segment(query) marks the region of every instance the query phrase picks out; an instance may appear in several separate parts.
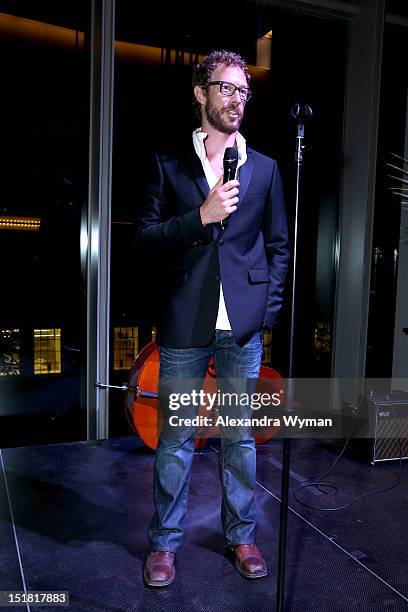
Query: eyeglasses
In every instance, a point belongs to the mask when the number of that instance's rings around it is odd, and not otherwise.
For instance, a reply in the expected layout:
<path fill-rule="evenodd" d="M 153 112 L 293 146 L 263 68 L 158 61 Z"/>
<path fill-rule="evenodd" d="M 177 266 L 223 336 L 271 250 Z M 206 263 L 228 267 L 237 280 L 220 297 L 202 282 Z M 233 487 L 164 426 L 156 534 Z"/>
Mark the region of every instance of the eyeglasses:
<path fill-rule="evenodd" d="M 208 86 L 215 85 L 219 85 L 219 89 L 221 94 L 225 96 L 232 96 L 238 90 L 240 98 L 243 102 L 247 102 L 251 97 L 252 93 L 251 90 L 245 87 L 238 87 L 231 83 L 223 81 L 213 81 L 208 83 Z"/>

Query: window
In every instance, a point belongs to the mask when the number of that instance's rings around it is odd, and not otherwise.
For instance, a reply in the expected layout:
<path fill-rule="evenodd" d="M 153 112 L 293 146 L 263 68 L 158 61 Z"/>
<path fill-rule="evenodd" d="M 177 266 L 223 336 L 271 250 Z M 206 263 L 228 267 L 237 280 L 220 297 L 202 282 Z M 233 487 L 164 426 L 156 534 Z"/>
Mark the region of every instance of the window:
<path fill-rule="evenodd" d="M 263 335 L 264 349 L 262 362 L 265 364 L 270 364 L 272 360 L 271 346 L 272 344 L 272 332 L 269 330 L 263 332 Z"/>
<path fill-rule="evenodd" d="M 138 327 L 114 327 L 114 370 L 127 370 L 131 368 L 138 351 Z"/>
<path fill-rule="evenodd" d="M 0 376 L 5 376 L 20 375 L 20 329 L 2 329 L 0 332 Z"/>
<path fill-rule="evenodd" d="M 48 374 L 61 373 L 61 328 L 56 328 L 54 329 L 34 329 L 34 374 Z"/>

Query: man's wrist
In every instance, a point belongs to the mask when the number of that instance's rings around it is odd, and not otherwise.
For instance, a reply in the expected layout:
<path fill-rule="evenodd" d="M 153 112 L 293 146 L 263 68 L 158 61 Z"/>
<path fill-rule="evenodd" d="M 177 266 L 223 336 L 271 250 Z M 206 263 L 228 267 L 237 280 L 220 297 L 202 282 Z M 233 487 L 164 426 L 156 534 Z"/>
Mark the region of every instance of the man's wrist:
<path fill-rule="evenodd" d="M 200 218 L 202 226 L 205 227 L 206 225 L 206 224 L 203 217 L 203 212 L 202 207 L 201 205 L 199 210 L 200 216 Z"/>
<path fill-rule="evenodd" d="M 205 212 L 203 210 L 203 204 L 200 208 L 200 215 L 201 223 L 203 227 L 206 227 L 208 224 L 207 220 L 205 218 Z"/>

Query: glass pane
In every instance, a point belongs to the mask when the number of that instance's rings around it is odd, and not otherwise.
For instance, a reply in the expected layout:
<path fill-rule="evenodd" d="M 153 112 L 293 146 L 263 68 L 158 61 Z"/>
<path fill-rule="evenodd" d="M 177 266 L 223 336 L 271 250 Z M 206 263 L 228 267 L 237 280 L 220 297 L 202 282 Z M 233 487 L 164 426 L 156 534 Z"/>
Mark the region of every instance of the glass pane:
<path fill-rule="evenodd" d="M 74 2 L 63 1 L 54 4 L 41 2 L 29 3 L 3 2 L 0 14 L 0 51 L 3 58 L 8 58 L 2 65 L 2 93 L 0 107 L 3 120 L 0 156 L 2 203 L 0 211 L 0 257 L 3 264 L 3 299 L 0 321 L 0 446 L 10 446 L 86 438 L 85 406 L 81 409 L 81 364 L 84 359 L 84 339 L 85 303 L 80 261 L 80 223 L 87 199 L 89 116 L 89 57 L 90 1 Z"/>
<path fill-rule="evenodd" d="M 404 331 L 406 318 L 407 305 L 404 299 L 404 293 L 397 294 L 397 284 L 407 286 L 408 271 L 405 263 L 406 257 L 407 229 L 400 211 L 406 209 L 406 199 L 401 197 L 401 189 L 408 186 L 401 181 L 408 177 L 401 170 L 407 171 L 407 166 L 401 158 L 407 158 L 407 127 L 406 123 L 407 109 L 408 76 L 405 70 L 395 71 L 401 60 L 405 56 L 407 43 L 407 28 L 386 22 L 384 36 L 382 59 L 382 80 L 379 121 L 377 171 L 371 267 L 370 302 L 367 348 L 366 376 L 372 378 L 390 378 L 397 371 L 402 379 L 407 371 L 407 343 Z M 392 2 L 390 8 L 400 14 L 403 3 Z M 402 380 L 397 382 L 395 388 L 405 388 L 406 384 Z M 405 13 L 408 17 L 408 8 L 405 2 Z"/>
<path fill-rule="evenodd" d="M 167 262 L 162 257 L 151 254 L 136 258 L 133 248 L 133 221 L 141 203 L 139 189 L 146 175 L 146 160 L 151 150 L 164 150 L 191 142 L 191 132 L 198 124 L 194 113 L 191 83 L 192 67 L 213 49 L 230 49 L 238 52 L 247 60 L 252 77 L 251 86 L 253 96 L 247 105 L 241 131 L 251 147 L 277 160 L 282 174 L 291 226 L 293 229 L 296 125 L 289 115 L 294 102 L 310 103 L 316 117 L 306 128 L 306 167 L 302 196 L 303 211 L 299 249 L 299 293 L 302 297 L 302 308 L 298 311 L 297 335 L 302 357 L 298 374 L 305 376 L 330 376 L 336 268 L 336 241 L 342 145 L 343 106 L 347 52 L 347 24 L 270 8 L 249 2 L 239 3 L 239 10 L 231 11 L 230 5 L 213 1 L 184 4 L 177 12 L 171 3 L 158 10 L 155 5 L 145 5 L 143 17 L 134 2 L 119 0 L 116 5 L 116 39 L 112 227 L 111 294 L 111 326 L 138 326 L 139 351 L 152 340 L 151 329 L 157 325 L 160 306 L 159 292 Z M 271 338 L 265 338 L 264 363 L 285 374 L 288 362 L 288 338 L 290 297 L 288 292 L 285 306 Z M 129 432 L 122 394 L 110 394 L 110 418 L 111 434 Z M 116 370 L 112 352 L 111 381 L 120 385 L 125 379 L 125 370 Z"/>

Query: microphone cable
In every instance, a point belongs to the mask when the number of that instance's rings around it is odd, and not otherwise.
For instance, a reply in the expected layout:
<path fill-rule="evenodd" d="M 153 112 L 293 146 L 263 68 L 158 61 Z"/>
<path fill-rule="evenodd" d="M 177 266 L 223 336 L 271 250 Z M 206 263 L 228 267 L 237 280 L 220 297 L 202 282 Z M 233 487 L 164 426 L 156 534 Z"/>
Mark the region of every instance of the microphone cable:
<path fill-rule="evenodd" d="M 332 463 L 327 471 L 311 482 L 310 479 L 303 481 L 292 493 L 294 499 L 300 504 L 310 509 L 317 510 L 324 512 L 332 512 L 346 509 L 353 505 L 362 499 L 372 495 L 377 494 L 393 489 L 401 484 L 402 464 L 402 449 L 401 438 L 398 438 L 399 448 L 399 467 L 397 481 L 393 484 L 384 488 L 368 492 L 358 497 L 345 505 L 329 508 L 321 507 L 312 505 L 300 500 L 296 492 L 307 487 L 315 486 L 321 493 L 328 494 L 327 492 L 322 490 L 320 487 L 325 487 L 331 489 L 333 493 L 338 493 L 339 489 L 335 485 L 322 481 L 334 468 L 343 455 L 351 439 L 356 422 L 357 414 L 357 410 L 355 410 L 353 414 L 353 419 L 350 431 L 342 450 Z"/>

